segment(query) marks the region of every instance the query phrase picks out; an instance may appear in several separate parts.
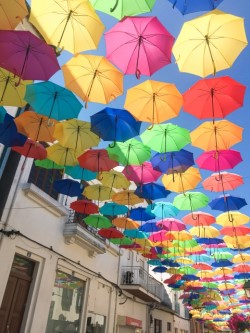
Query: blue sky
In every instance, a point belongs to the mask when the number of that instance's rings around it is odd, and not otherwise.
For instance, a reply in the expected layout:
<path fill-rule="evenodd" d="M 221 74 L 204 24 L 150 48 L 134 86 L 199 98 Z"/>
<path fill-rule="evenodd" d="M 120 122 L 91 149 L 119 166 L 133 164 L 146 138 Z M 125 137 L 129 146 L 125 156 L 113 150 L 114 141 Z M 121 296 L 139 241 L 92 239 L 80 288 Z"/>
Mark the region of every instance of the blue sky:
<path fill-rule="evenodd" d="M 241 151 L 243 162 L 230 171 L 243 175 L 245 184 L 234 191 L 229 192 L 233 195 L 243 197 L 248 201 L 248 206 L 244 207 L 241 211 L 246 214 L 250 215 L 250 193 L 249 189 L 250 185 L 250 151 L 249 147 L 250 141 L 250 96 L 249 92 L 250 80 L 250 48 L 248 45 L 237 59 L 231 68 L 217 73 L 216 77 L 227 75 L 247 86 L 244 104 L 242 108 L 235 111 L 226 118 L 227 119 L 244 128 L 243 137 L 243 141 L 231 148 Z M 204 14 L 204 12 L 189 14 L 184 16 L 176 9 L 173 10 L 172 5 L 166 0 L 156 0 L 156 5 L 150 15 L 156 16 L 176 39 L 184 22 L 200 15 Z M 179 72 L 173 56 L 172 63 L 154 74 L 151 79 L 175 84 L 181 93 L 185 92 L 187 89 L 200 79 L 200 77 L 190 74 Z M 244 18 L 245 22 L 246 34 L 250 40 L 250 0 L 224 0 L 218 9 Z M 132 75 L 128 75 L 124 77 L 124 95 L 117 98 L 110 106 L 116 108 L 123 108 L 125 98 L 127 89 L 150 78 L 142 75 L 139 81 Z M 181 111 L 178 117 L 171 119 L 170 122 L 184 127 L 191 131 L 203 122 L 182 111 Z M 80 119 L 89 121 L 92 114 L 101 110 L 106 106 L 94 103 L 89 103 L 87 110 L 83 108 L 79 116 Z M 118 20 L 101 12 L 97 12 L 105 25 L 107 30 L 111 28 Z M 92 54 L 105 55 L 105 42 L 103 37 L 97 50 L 86 52 Z M 60 65 L 62 65 L 70 59 L 72 55 L 64 51 L 59 58 Z M 59 84 L 64 85 L 62 73 L 58 71 L 51 80 Z M 188 145 L 185 149 L 192 151 L 196 159 L 203 151 Z M 201 183 L 196 190 L 201 191 L 208 195 L 211 199 L 220 195 L 220 193 L 211 193 L 203 190 Z M 204 179 L 211 174 L 211 172 L 201 170 L 202 175 Z M 204 210 L 211 212 L 215 215 L 219 215 L 220 211 L 209 211 L 209 208 Z M 172 201 L 174 195 L 170 195 L 167 200 Z"/>

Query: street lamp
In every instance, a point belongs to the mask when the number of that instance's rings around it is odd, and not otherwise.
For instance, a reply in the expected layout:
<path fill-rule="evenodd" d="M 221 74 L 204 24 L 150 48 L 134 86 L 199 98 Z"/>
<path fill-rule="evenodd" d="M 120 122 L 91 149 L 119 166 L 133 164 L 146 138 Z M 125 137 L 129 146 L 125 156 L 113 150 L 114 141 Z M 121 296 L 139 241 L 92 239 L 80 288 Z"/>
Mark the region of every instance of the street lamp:
<path fill-rule="evenodd" d="M 250 299 L 250 280 L 249 280 L 244 283 L 243 288 L 247 297 Z"/>

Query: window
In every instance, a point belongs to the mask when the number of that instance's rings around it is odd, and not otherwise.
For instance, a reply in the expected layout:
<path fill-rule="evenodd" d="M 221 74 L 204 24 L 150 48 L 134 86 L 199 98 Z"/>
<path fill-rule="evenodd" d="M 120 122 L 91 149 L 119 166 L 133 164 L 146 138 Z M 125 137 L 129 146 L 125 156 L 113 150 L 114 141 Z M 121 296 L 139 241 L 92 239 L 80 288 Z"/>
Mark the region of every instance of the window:
<path fill-rule="evenodd" d="M 157 319 L 154 319 L 154 333 L 162 333 L 162 321 Z"/>
<path fill-rule="evenodd" d="M 171 322 L 167 322 L 167 331 L 172 331 Z"/>
<path fill-rule="evenodd" d="M 178 333 L 178 328 L 176 326 L 175 331 L 175 333 Z"/>
<path fill-rule="evenodd" d="M 47 324 L 46 333 L 63 332 L 79 332 L 80 320 L 80 316 L 82 308 L 83 298 L 85 286 L 85 282 L 73 276 L 57 270 L 55 282 L 52 294 L 52 299 L 50 307 L 49 315 Z"/>
<path fill-rule="evenodd" d="M 105 329 L 106 317 L 102 315 L 94 314 L 90 313 L 92 314 L 88 314 L 87 320 L 87 324 L 86 333 L 104 333 L 105 331 Z"/>

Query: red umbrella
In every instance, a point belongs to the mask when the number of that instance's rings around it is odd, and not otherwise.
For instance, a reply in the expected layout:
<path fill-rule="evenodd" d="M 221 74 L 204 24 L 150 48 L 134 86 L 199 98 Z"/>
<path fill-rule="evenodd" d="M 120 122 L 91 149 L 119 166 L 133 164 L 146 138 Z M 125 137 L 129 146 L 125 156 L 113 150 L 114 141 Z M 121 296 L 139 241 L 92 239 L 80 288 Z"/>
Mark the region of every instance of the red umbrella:
<path fill-rule="evenodd" d="M 232 169 L 233 168 L 242 161 L 242 158 L 240 152 L 235 150 L 214 150 L 206 152 L 205 152 L 200 155 L 196 160 L 196 162 L 201 169 L 209 170 L 217 172 L 219 172 L 222 170 Z"/>
<path fill-rule="evenodd" d="M 193 264 L 192 267 L 199 270 L 212 270 L 212 266 L 206 263 L 200 262 L 199 263 Z"/>
<path fill-rule="evenodd" d="M 107 58 L 118 67 L 126 74 L 135 74 L 138 79 L 141 74 L 147 75 L 151 75 L 158 70 L 171 62 L 171 50 L 174 42 L 174 38 L 159 21 L 156 17 L 148 16 L 150 17 L 127 17 L 122 20 L 105 33 L 107 54 Z"/>
<path fill-rule="evenodd" d="M 200 211 L 195 211 L 197 212 L 190 213 L 184 216 L 182 219 L 184 223 L 189 225 L 196 226 L 208 226 L 212 224 L 216 221 L 214 216 L 208 213 L 207 213 Z"/>
<path fill-rule="evenodd" d="M 60 69 L 55 53 L 52 47 L 48 45 L 29 31 L 18 31 L 0 31 L 0 47 L 1 51 L 0 56 L 0 66 L 18 76 L 24 80 L 47 80 L 56 72 Z"/>
<path fill-rule="evenodd" d="M 87 214 L 87 215 L 91 214 L 95 214 L 98 213 L 99 209 L 98 206 L 90 201 L 86 200 L 79 200 L 75 201 L 70 204 L 70 208 L 74 210 L 79 213 L 83 214 Z"/>
<path fill-rule="evenodd" d="M 184 102 L 183 107 L 184 111 L 189 113 L 195 116 L 200 119 L 213 118 L 223 118 L 233 111 L 241 107 L 243 104 L 246 87 L 238 82 L 227 76 L 223 77 L 204 79 L 200 80 L 193 85 L 190 89 L 183 94 Z"/>
<path fill-rule="evenodd" d="M 174 274 L 169 278 L 164 280 L 163 283 L 169 284 L 173 284 L 178 281 L 181 280 L 182 276 L 181 274 Z"/>
<path fill-rule="evenodd" d="M 238 264 L 240 265 L 235 265 L 237 266 L 233 267 L 233 272 L 244 273 L 249 273 L 250 271 L 250 265 L 246 264 Z"/>
<path fill-rule="evenodd" d="M 225 172 L 222 172 L 218 173 L 214 173 L 203 181 L 202 184 L 204 188 L 204 189 L 208 190 L 212 192 L 222 192 L 230 190 L 233 190 L 239 186 L 243 184 L 243 180 L 242 176 L 239 175 L 234 173 Z"/>
<path fill-rule="evenodd" d="M 140 184 L 149 183 L 156 181 L 162 174 L 162 173 L 154 169 L 153 168 L 151 163 L 149 162 L 145 162 L 138 166 L 136 165 L 129 165 L 124 168 L 123 173 L 126 177 L 128 180 L 133 181 Z"/>
<path fill-rule="evenodd" d="M 225 227 L 220 230 L 220 232 L 222 235 L 235 236 L 244 236 L 250 233 L 250 228 L 248 227 L 242 226 L 238 226 L 236 227 Z"/>
<path fill-rule="evenodd" d="M 94 172 L 97 172 L 108 171 L 119 165 L 116 161 L 110 159 L 108 154 L 106 150 L 104 149 L 96 149 L 94 150 L 90 149 L 78 157 L 78 160 L 81 167 L 90 170 Z"/>
<path fill-rule="evenodd" d="M 24 145 L 25 146 L 13 146 L 12 149 L 14 151 L 18 152 L 18 153 L 27 157 L 33 158 L 38 160 L 42 160 L 46 158 L 47 156 L 47 152 L 43 145 L 34 141 L 30 139 L 27 139 Z"/>
<path fill-rule="evenodd" d="M 98 233 L 99 235 L 108 239 L 113 238 L 123 238 L 124 236 L 124 234 L 115 228 L 113 227 L 109 227 L 111 228 L 104 228 L 99 230 Z"/>

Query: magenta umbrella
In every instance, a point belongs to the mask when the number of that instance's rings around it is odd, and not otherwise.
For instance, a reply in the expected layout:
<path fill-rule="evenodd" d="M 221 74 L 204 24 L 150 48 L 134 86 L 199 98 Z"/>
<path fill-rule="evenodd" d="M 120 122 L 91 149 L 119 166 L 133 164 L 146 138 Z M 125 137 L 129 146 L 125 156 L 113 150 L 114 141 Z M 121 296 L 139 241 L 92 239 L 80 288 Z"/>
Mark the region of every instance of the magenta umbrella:
<path fill-rule="evenodd" d="M 48 45 L 43 41 L 28 31 L 0 31 L 0 67 L 1 67 L 11 72 L 20 77 L 20 79 L 27 80 L 47 80 L 56 72 L 60 69 L 55 53 L 52 47 Z"/>
<path fill-rule="evenodd" d="M 240 152 L 235 150 L 214 150 L 206 152 L 205 152 L 200 155 L 196 160 L 197 165 L 198 164 L 199 168 L 212 171 L 219 172 L 222 170 L 232 169 L 233 168 L 242 161 L 242 158 Z"/>
<path fill-rule="evenodd" d="M 156 223 L 156 227 L 157 225 L 158 227 L 166 230 L 171 232 L 172 231 L 181 231 L 186 229 L 186 225 L 181 221 L 177 219 L 173 218 L 166 218 L 162 220 L 161 220 Z"/>
<path fill-rule="evenodd" d="M 105 33 L 107 57 L 110 61 L 118 67 L 126 74 L 135 74 L 138 79 L 142 73 L 149 76 L 171 62 L 171 52 L 174 41 L 174 38 L 161 23 L 157 18 L 158 17 L 127 17 L 118 23 Z"/>
<path fill-rule="evenodd" d="M 129 165 L 124 168 L 123 173 L 126 177 L 128 180 L 133 181 L 136 183 L 142 184 L 149 183 L 156 181 L 162 174 L 162 173 L 158 171 L 153 169 L 152 164 L 149 162 L 145 162 L 138 166 L 136 165 Z"/>

